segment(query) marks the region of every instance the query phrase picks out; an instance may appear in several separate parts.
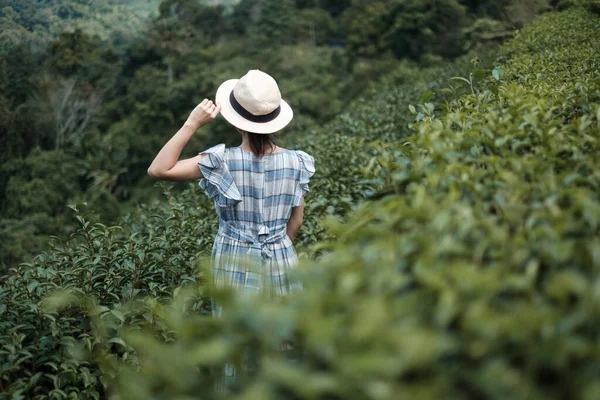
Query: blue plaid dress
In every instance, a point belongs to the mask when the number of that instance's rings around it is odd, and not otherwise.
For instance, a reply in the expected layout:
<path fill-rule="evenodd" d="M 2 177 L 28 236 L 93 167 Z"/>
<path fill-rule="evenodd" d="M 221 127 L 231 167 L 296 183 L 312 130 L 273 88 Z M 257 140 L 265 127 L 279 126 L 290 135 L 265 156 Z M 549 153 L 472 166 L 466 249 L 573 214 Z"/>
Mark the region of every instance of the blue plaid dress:
<path fill-rule="evenodd" d="M 315 171 L 313 158 L 303 151 L 284 150 L 259 157 L 238 147 L 227 149 L 223 143 L 200 153 L 208 155 L 199 162 L 199 167 L 204 177 L 198 184 L 214 202 L 219 219 L 219 228 L 212 251 L 213 282 L 217 288 L 230 287 L 240 294 L 261 294 L 270 297 L 281 296 L 302 288 L 301 283 L 290 279 L 289 272 L 297 266 L 298 260 L 293 244 L 285 232 L 293 207 L 302 205 L 302 199 L 309 191 L 309 180 Z M 219 379 L 215 391 L 223 393 L 228 386 L 235 382 L 236 368 L 233 363 L 227 363 L 223 371 L 223 376 Z M 213 317 L 220 317 L 223 312 L 221 305 L 213 299 L 212 306 Z M 280 351 L 287 352 L 293 349 L 292 344 L 283 340 Z"/>
<path fill-rule="evenodd" d="M 208 155 L 198 163 L 204 177 L 198 184 L 214 202 L 219 219 L 219 230 L 214 243 L 212 254 L 213 283 L 219 288 L 230 287 L 241 293 L 253 293 L 280 296 L 301 288 L 301 284 L 289 279 L 288 272 L 296 267 L 298 260 L 294 247 L 286 232 L 287 224 L 293 208 L 302 204 L 302 199 L 309 191 L 309 180 L 315 171 L 313 158 L 303 151 L 284 150 L 259 157 L 238 147 L 226 148 L 224 144 L 220 144 L 200 153 Z M 214 303 L 213 313 L 216 317 L 221 314 L 220 306 Z"/>

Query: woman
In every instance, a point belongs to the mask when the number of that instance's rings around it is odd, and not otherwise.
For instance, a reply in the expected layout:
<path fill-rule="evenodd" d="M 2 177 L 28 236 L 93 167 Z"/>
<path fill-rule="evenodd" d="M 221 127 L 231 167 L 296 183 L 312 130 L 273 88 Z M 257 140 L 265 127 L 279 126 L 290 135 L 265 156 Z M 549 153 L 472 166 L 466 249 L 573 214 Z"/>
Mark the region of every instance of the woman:
<path fill-rule="evenodd" d="M 212 261 L 215 284 L 219 287 L 230 286 L 243 293 L 265 293 L 269 295 L 283 295 L 301 287 L 289 279 L 288 272 L 297 266 L 297 257 L 292 243 L 302 223 L 304 208 L 304 197 L 309 191 L 309 179 L 314 173 L 314 159 L 304 152 L 284 149 L 274 144 L 269 134 L 279 131 L 289 124 L 293 117 L 292 109 L 281 97 L 277 83 L 271 76 L 258 70 L 251 70 L 243 78 L 229 80 L 220 85 L 216 95 L 216 105 L 206 99 L 195 108 L 184 125 L 159 152 L 148 171 L 152 178 L 175 181 L 201 179 L 200 186 L 214 201 L 220 220 L 219 230 L 213 246 Z M 197 129 L 215 119 L 219 113 L 242 134 L 242 143 L 239 147 L 227 148 L 222 144 L 213 147 L 190 159 L 178 160 L 182 150 Z M 213 314 L 218 317 L 222 311 L 218 304 L 213 304 Z M 245 260 L 248 255 L 257 262 L 253 266 Z"/>

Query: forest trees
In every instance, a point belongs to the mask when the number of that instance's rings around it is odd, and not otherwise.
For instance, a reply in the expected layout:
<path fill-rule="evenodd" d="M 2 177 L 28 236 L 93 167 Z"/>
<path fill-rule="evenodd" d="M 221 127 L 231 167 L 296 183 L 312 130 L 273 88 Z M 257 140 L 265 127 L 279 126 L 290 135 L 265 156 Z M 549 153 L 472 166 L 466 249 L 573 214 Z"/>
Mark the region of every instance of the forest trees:
<path fill-rule="evenodd" d="M 74 200 L 87 200 L 106 222 L 113 222 L 140 203 L 158 197 L 145 172 L 155 152 L 174 133 L 197 101 L 213 95 L 219 83 L 253 68 L 265 69 L 275 76 L 298 116 L 287 131 L 311 131 L 343 110 L 345 105 L 396 65 L 399 59 L 421 60 L 451 58 L 465 50 L 464 40 L 476 41 L 487 36 L 479 32 L 494 24 L 477 24 L 479 16 L 503 25 L 507 15 L 502 13 L 514 0 L 490 0 L 479 2 L 452 0 L 421 1 L 411 0 L 242 0 L 234 6 L 214 6 L 198 0 L 106 0 L 90 2 L 64 0 L 60 2 L 0 0 L 0 168 L 0 237 L 0 270 L 16 263 L 43 247 L 49 232 L 60 236 L 71 230 L 64 205 Z M 237 139 L 222 120 L 195 134 L 186 157 L 220 141 L 232 145 Z M 65 187 L 50 181 L 64 168 L 62 175 L 71 182 Z M 27 197 L 34 196 L 48 197 L 48 205 L 39 205 Z M 468 29 L 476 27 L 477 35 Z"/>
<path fill-rule="evenodd" d="M 391 51 L 398 59 L 406 57 L 417 59 L 421 56 L 432 53 L 444 56 L 455 56 L 461 52 L 460 34 L 466 23 L 466 10 L 457 0 L 446 0 L 431 2 L 426 2 L 415 0 L 396 0 L 394 1 L 370 1 L 352 9 L 346 16 L 347 45 L 350 56 L 373 58 Z"/>

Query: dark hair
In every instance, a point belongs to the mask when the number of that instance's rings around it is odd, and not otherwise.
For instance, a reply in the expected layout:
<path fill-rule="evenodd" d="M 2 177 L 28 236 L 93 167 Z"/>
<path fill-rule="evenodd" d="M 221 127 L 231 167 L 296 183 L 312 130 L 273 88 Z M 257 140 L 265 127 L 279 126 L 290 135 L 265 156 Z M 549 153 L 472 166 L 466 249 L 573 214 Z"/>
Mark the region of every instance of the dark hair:
<path fill-rule="evenodd" d="M 250 147 L 253 153 L 258 156 L 262 156 L 263 155 L 270 150 L 274 150 L 275 146 L 272 135 L 268 134 L 258 134 L 247 132 Z"/>

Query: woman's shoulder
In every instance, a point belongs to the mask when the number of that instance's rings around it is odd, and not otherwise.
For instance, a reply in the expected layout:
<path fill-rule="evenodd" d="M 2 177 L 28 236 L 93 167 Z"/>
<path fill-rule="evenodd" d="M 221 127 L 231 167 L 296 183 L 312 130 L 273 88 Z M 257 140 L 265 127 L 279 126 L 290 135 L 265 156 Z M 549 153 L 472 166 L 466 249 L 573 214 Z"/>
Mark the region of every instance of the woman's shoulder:
<path fill-rule="evenodd" d="M 225 144 L 221 143 L 213 146 L 201 152 L 200 154 L 218 154 L 222 155 L 226 151 L 226 147 Z"/>
<path fill-rule="evenodd" d="M 311 175 L 315 172 L 315 161 L 314 157 L 302 150 L 296 150 L 284 149 L 287 153 L 291 159 L 293 159 L 295 163 L 299 169 L 304 171 Z"/>
<path fill-rule="evenodd" d="M 312 156 L 305 152 L 306 151 L 295 149 L 290 149 L 279 147 L 279 150 L 288 154 L 288 155 L 292 155 L 296 157 L 308 157 L 312 158 Z"/>
<path fill-rule="evenodd" d="M 225 161 L 240 158 L 243 156 L 243 151 L 240 146 L 231 147 L 227 147 L 225 143 L 220 143 L 202 152 L 201 154 L 207 153 L 216 155 L 220 158 Z"/>
<path fill-rule="evenodd" d="M 277 150 L 262 157 L 266 159 L 280 155 L 290 160 L 300 168 L 305 168 L 310 170 L 314 170 L 314 160 L 313 156 L 302 150 L 284 148 L 278 146 Z M 242 149 L 241 146 L 227 147 L 225 144 L 221 143 L 210 148 L 202 153 L 201 154 L 207 153 L 216 155 L 218 157 L 226 161 L 231 161 L 245 158 L 249 155 L 255 157 L 254 154 Z"/>
<path fill-rule="evenodd" d="M 291 152 L 302 161 L 305 162 L 313 162 L 314 164 L 314 157 L 306 152 L 302 150 L 288 150 Z"/>
<path fill-rule="evenodd" d="M 295 157 L 300 157 L 299 153 L 303 153 L 302 151 L 289 149 L 277 146 L 276 150 L 270 153 L 266 153 L 266 154 L 259 157 L 268 157 L 280 155 Z M 243 149 L 242 150 L 241 146 L 229 147 L 225 147 L 225 145 L 221 144 L 222 148 L 226 154 L 235 155 L 244 155 L 246 154 L 252 156 L 255 154 L 251 152 Z"/>

